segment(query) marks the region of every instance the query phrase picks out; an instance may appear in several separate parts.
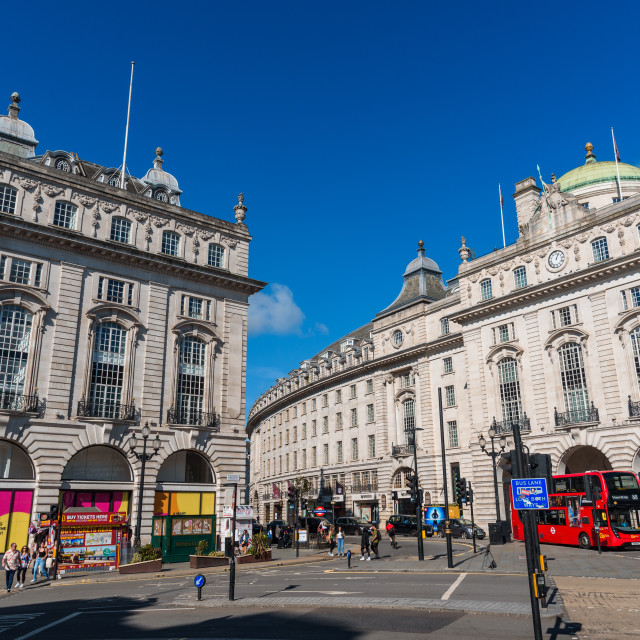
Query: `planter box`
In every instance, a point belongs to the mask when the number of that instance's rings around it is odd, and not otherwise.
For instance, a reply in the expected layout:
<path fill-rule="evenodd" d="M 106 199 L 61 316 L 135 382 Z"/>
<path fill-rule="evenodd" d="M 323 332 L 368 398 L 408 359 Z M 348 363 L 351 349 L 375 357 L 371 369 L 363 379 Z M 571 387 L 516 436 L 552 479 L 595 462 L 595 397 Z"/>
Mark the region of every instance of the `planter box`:
<path fill-rule="evenodd" d="M 162 568 L 162 559 L 153 560 L 137 563 L 122 565 L 119 568 L 119 574 L 125 574 L 148 573 L 160 572 Z"/>
<path fill-rule="evenodd" d="M 267 550 L 264 558 L 259 559 L 252 555 L 246 555 L 236 556 L 236 564 L 247 564 L 261 562 L 267 562 L 272 560 L 271 550 Z"/>
<path fill-rule="evenodd" d="M 198 569 L 205 568 L 223 566 L 228 566 L 230 560 L 226 557 L 216 557 L 206 556 L 190 555 L 189 558 L 190 564 L 190 568 Z"/>

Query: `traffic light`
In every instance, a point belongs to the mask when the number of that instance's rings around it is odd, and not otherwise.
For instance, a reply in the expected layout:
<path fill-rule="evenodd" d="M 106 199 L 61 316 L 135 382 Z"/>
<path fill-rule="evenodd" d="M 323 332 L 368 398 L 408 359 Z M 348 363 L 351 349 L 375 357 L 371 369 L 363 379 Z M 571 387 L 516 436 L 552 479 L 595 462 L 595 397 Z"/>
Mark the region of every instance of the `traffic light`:
<path fill-rule="evenodd" d="M 467 485 L 466 498 L 466 502 L 471 505 L 473 502 L 473 492 L 470 481 Z"/>
<path fill-rule="evenodd" d="M 288 498 L 289 502 L 294 503 L 295 503 L 296 499 L 296 490 L 294 486 L 293 485 L 289 485 L 288 490 Z"/>
<path fill-rule="evenodd" d="M 596 477 L 592 483 L 592 488 L 594 500 L 602 500 L 602 493 L 600 483 L 598 478 Z"/>
<path fill-rule="evenodd" d="M 59 509 L 57 503 L 56 505 L 52 505 L 50 508 L 50 520 L 53 521 L 58 519 Z"/>
<path fill-rule="evenodd" d="M 466 479 L 461 477 L 456 477 L 455 484 L 456 501 L 460 507 L 467 502 L 467 496 Z"/>
<path fill-rule="evenodd" d="M 410 496 L 412 502 L 416 501 L 418 497 L 418 479 L 417 475 L 413 474 L 407 474 L 405 481 L 405 485 L 408 487 Z"/>
<path fill-rule="evenodd" d="M 307 510 L 308 505 L 308 501 L 306 498 L 302 498 L 301 501 L 301 509 L 303 512 Z"/>
<path fill-rule="evenodd" d="M 551 456 L 547 454 L 534 453 L 529 456 L 529 460 L 531 471 L 531 477 L 536 478 L 543 478 L 547 480 L 547 485 L 550 492 L 552 491 L 552 473 Z"/>

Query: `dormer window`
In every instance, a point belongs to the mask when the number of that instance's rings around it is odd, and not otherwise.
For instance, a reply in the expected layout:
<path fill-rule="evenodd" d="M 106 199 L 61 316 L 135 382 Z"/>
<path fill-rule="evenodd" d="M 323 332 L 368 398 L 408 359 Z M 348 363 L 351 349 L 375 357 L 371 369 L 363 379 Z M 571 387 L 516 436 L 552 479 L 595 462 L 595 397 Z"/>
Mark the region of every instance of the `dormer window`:
<path fill-rule="evenodd" d="M 163 202 L 168 202 L 168 198 L 167 194 L 163 191 L 157 191 L 155 195 L 156 200 Z"/>
<path fill-rule="evenodd" d="M 341 352 L 342 352 L 346 351 L 347 347 L 355 344 L 353 339 L 349 339 L 344 341 L 340 344 L 340 348 Z"/>
<path fill-rule="evenodd" d="M 393 334 L 392 338 L 394 346 L 399 346 L 402 344 L 403 340 L 403 335 L 401 330 L 395 330 Z"/>
<path fill-rule="evenodd" d="M 63 159 L 58 159 L 55 163 L 55 168 L 65 172 L 70 172 L 70 166 L 68 162 Z"/>
<path fill-rule="evenodd" d="M 114 217 L 112 221 L 110 237 L 112 241 L 129 244 L 131 232 L 131 222 L 123 218 L 118 217 Z"/>
<path fill-rule="evenodd" d="M 109 178 L 108 184 L 111 186 L 116 187 L 120 187 L 120 180 L 118 176 L 114 175 Z"/>

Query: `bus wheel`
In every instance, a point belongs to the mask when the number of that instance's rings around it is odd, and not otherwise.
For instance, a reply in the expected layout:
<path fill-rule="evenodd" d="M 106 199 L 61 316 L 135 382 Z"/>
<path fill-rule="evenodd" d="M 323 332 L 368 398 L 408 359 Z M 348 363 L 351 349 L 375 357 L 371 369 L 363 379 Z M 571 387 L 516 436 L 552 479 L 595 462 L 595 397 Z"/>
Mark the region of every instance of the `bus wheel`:
<path fill-rule="evenodd" d="M 591 547 L 591 542 L 588 535 L 586 533 L 582 532 L 579 537 L 579 546 L 584 549 L 590 549 Z"/>

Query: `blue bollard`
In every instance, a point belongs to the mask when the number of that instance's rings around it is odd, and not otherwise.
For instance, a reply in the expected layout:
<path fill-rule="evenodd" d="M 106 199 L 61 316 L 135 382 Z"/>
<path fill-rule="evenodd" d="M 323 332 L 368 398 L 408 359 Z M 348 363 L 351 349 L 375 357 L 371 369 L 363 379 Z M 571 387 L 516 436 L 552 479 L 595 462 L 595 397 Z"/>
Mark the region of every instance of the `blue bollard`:
<path fill-rule="evenodd" d="M 351 550 L 347 550 L 347 555 L 346 553 L 348 565 L 349 570 L 351 567 Z"/>

